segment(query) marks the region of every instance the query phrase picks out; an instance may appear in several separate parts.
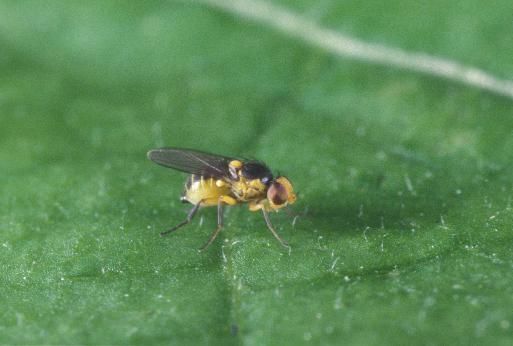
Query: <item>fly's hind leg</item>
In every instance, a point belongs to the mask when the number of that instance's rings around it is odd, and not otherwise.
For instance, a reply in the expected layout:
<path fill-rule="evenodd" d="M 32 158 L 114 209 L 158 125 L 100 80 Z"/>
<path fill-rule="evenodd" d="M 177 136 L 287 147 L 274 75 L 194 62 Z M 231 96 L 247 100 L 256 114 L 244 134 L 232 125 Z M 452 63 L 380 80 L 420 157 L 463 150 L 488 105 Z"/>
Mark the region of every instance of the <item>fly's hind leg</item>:
<path fill-rule="evenodd" d="M 200 206 L 203 201 L 201 201 L 196 204 L 193 207 L 189 212 L 186 219 L 180 223 L 168 230 L 160 233 L 161 236 L 164 236 L 170 233 L 175 231 L 189 223 L 193 218 L 198 210 Z"/>
<path fill-rule="evenodd" d="M 209 247 L 216 238 L 222 229 L 223 227 L 223 203 L 226 204 L 230 205 L 234 205 L 238 202 L 233 198 L 228 196 L 221 196 L 218 201 L 217 208 L 217 212 L 218 222 L 217 227 L 211 235 L 208 240 L 204 245 L 199 248 L 199 251 L 203 251 Z"/>
<path fill-rule="evenodd" d="M 261 208 L 267 226 L 270 231 L 273 235 L 279 242 L 281 245 L 287 248 L 290 248 L 288 243 L 284 240 L 280 238 L 280 237 L 274 229 L 274 228 L 270 220 L 270 218 L 268 212 L 264 209 L 266 208 Z"/>

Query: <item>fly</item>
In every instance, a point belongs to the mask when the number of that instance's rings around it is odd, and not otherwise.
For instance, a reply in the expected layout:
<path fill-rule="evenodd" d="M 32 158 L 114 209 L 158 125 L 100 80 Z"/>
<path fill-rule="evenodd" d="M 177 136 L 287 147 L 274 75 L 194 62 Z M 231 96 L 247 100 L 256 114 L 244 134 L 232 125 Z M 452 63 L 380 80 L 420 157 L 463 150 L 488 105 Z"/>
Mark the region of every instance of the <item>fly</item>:
<path fill-rule="evenodd" d="M 150 150 L 147 155 L 149 159 L 160 165 L 190 174 L 186 179 L 185 188 L 181 197 L 181 202 L 193 204 L 185 220 L 159 234 L 163 236 L 175 231 L 189 223 L 193 219 L 200 207 L 217 206 L 217 227 L 200 250 L 206 249 L 216 238 L 223 227 L 223 207 L 247 203 L 250 211 L 261 211 L 268 228 L 273 235 L 283 247 L 288 247 L 288 243 L 277 234 L 270 220 L 269 212 L 278 210 L 295 202 L 296 198 L 291 182 L 284 176 L 274 176 L 269 168 L 262 162 L 258 161 L 237 159 L 190 149 L 174 148 L 161 148 Z"/>

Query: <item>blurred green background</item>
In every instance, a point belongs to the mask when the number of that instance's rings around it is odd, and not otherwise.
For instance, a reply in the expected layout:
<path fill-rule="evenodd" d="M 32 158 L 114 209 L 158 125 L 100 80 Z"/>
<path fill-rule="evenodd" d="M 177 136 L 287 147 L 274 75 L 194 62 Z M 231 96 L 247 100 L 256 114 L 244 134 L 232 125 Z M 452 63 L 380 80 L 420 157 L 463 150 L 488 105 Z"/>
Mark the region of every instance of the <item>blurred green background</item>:
<path fill-rule="evenodd" d="M 340 59 L 260 25 L 196 3 L 184 1 L 1 1 L 0 6 L 0 264 L 0 344 L 201 344 L 250 345 L 345 344 L 364 345 L 431 344 L 512 344 L 513 329 L 512 101 L 447 81 L 384 67 Z M 416 2 L 392 1 L 288 1 L 273 1 L 326 27 L 370 41 L 446 57 L 490 71 L 502 78 L 513 79 L 511 1 L 482 2 L 477 0 Z M 292 246 L 292 252 L 284 251 L 268 232 L 260 214 L 251 213 L 243 206 L 227 210 L 225 229 L 205 254 L 195 250 L 206 240 L 216 223 L 214 210 L 204 210 L 192 225 L 164 239 L 157 233 L 185 218 L 188 207 L 178 201 L 185 175 L 151 164 L 144 155 L 148 149 L 165 145 L 191 147 L 217 153 L 260 158 L 292 180 L 300 197 L 293 210 L 306 214 L 295 221 L 285 213 L 271 215 L 278 231 Z"/>

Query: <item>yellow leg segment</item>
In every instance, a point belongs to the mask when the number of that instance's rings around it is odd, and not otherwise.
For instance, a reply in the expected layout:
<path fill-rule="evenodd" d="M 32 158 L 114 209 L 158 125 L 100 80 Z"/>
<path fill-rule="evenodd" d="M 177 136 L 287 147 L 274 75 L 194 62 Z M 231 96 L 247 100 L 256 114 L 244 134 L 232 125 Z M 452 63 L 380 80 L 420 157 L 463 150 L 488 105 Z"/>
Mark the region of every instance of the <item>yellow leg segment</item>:
<path fill-rule="evenodd" d="M 226 204 L 232 206 L 237 204 L 237 200 L 234 198 L 229 196 L 223 195 L 219 197 L 219 201 L 221 204 L 221 202 Z"/>

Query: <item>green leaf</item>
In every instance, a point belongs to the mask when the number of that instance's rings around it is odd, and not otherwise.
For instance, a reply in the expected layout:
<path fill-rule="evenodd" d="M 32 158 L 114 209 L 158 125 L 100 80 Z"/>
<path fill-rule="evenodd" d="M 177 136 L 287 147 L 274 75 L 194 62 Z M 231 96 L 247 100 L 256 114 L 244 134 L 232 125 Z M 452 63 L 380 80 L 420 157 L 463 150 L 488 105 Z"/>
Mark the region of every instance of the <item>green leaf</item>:
<path fill-rule="evenodd" d="M 198 3 L 155 1 L 136 2 L 70 1 L 4 1 L 0 3 L 0 157 L 2 177 L 0 184 L 0 264 L 0 344 L 247 344 L 252 345 L 343 344 L 511 344 L 513 324 L 513 284 L 512 133 L 511 100 L 456 83 L 363 62 L 345 60 L 267 27 Z M 278 1 L 285 7 L 324 26 L 377 43 L 443 56 L 493 72 L 502 78 L 513 78 L 511 26 L 510 2 L 502 1 L 491 6 L 477 0 L 423 4 L 388 3 Z M 157 166 L 145 158 L 146 150 L 164 145 L 189 147 L 216 153 L 259 158 L 290 178 L 299 194 L 294 217 L 281 212 L 271 216 L 279 234 L 293 246 L 290 252 L 282 248 L 267 230 L 260 214 L 249 212 L 245 206 L 230 208 L 225 215 L 225 230 L 204 254 L 196 251 L 216 226 L 215 209 L 204 209 L 191 225 L 165 238 L 158 233 L 183 220 L 190 206 L 179 203 L 185 175 Z"/>

